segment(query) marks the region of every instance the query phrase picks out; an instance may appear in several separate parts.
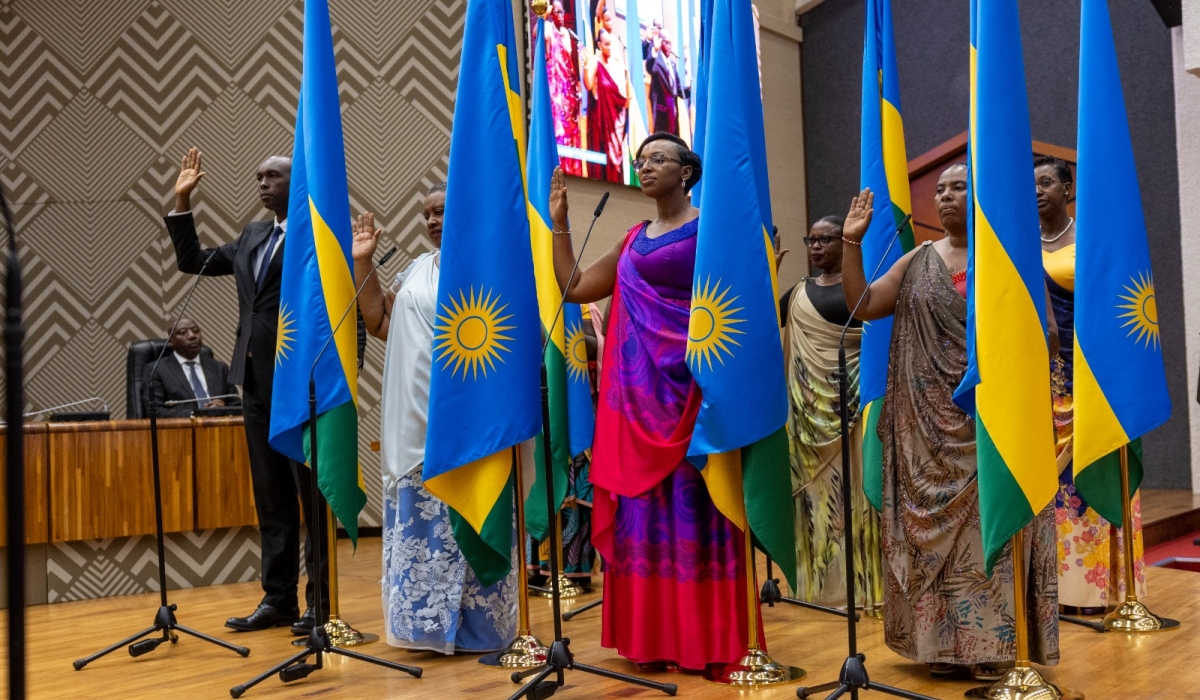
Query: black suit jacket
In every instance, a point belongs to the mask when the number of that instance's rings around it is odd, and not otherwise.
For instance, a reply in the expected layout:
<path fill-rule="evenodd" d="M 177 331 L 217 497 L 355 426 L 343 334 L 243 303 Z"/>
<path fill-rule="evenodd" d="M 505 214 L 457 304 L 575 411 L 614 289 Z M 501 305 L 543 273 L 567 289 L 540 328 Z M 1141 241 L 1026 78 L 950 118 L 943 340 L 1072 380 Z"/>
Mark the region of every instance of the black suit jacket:
<path fill-rule="evenodd" d="M 201 404 L 195 403 L 183 404 L 175 406 L 165 406 L 165 401 L 196 399 L 186 372 L 172 353 L 164 356 L 153 377 L 149 376 L 154 365 L 148 365 L 145 369 L 143 384 L 146 394 L 143 398 L 148 404 L 154 401 L 158 417 L 188 417 Z M 205 357 L 197 357 L 204 375 L 209 396 L 218 396 L 228 394 L 236 394 L 236 388 L 229 380 L 229 367 L 224 363 L 214 359 Z M 223 399 L 226 406 L 240 405 L 240 398 Z"/>
<path fill-rule="evenodd" d="M 202 248 L 199 242 L 192 213 L 165 216 L 165 220 L 176 254 L 178 270 L 197 275 L 208 259 L 205 276 L 234 275 L 238 292 L 239 314 L 236 342 L 229 370 L 229 381 L 235 384 L 244 384 L 246 362 L 251 362 L 257 384 L 269 394 L 274 372 L 284 248 L 287 241 L 286 235 L 271 260 L 263 288 L 257 291 L 253 268 L 254 252 L 270 237 L 274 221 L 257 221 L 248 223 L 236 240 L 216 248 Z M 359 311 L 358 318 L 358 366 L 362 366 L 366 342 L 365 324 Z"/>
<path fill-rule="evenodd" d="M 285 238 L 270 261 L 263 289 L 257 291 L 253 267 L 253 253 L 269 236 L 273 228 L 273 221 L 257 221 L 249 223 L 235 240 L 217 248 L 202 248 L 198 239 L 192 213 L 165 216 L 166 224 L 174 246 L 179 271 L 197 275 L 208 259 L 208 264 L 204 271 L 205 276 L 234 275 L 238 294 L 239 314 L 236 342 L 229 369 L 229 381 L 237 385 L 244 382 L 246 362 L 252 362 L 255 379 L 269 387 L 273 376 Z"/>

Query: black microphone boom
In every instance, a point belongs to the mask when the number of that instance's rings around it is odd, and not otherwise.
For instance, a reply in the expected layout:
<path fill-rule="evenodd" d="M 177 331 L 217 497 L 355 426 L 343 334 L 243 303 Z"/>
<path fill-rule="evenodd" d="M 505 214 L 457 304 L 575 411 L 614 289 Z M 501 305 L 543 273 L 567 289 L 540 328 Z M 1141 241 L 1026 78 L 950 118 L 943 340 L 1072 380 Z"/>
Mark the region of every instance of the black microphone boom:
<path fill-rule="evenodd" d="M 235 645 L 178 624 L 175 615 L 177 605 L 168 603 L 167 588 L 160 460 L 158 440 L 157 409 L 155 401 L 150 401 L 148 406 L 151 438 L 151 452 L 156 528 L 156 549 L 158 569 L 160 604 L 151 627 L 91 655 L 73 662 L 73 667 L 78 671 L 94 660 L 104 656 L 124 646 L 128 646 L 129 655 L 136 657 L 153 650 L 166 641 L 178 642 L 178 631 L 235 652 L 244 658 L 251 652 L 248 648 Z M 214 256 L 210 250 L 192 285 L 168 334 L 168 342 L 161 348 L 150 373 L 152 378 L 168 349 L 170 339 L 187 309 L 206 268 Z M 161 632 L 161 637 L 151 640 L 137 641 L 156 632 Z"/>
<path fill-rule="evenodd" d="M 6 450 L 6 502 L 7 552 L 6 581 L 7 587 L 8 697 L 14 700 L 24 700 L 26 696 L 26 627 L 25 556 L 24 441 L 23 345 L 24 337 L 21 267 L 18 257 L 15 228 L 7 201 L 0 189 L 0 203 L 8 236 L 8 251 L 5 287 L 5 321 L 4 325 L 7 435 Z"/>
<path fill-rule="evenodd" d="M 272 675 L 278 674 L 281 681 L 287 683 L 303 679 L 324 667 L 323 654 L 337 654 L 407 673 L 419 679 L 424 671 L 420 667 L 408 666 L 370 656 L 333 645 L 323 622 L 312 626 L 302 650 L 245 683 L 230 689 L 231 697 L 237 698 Z M 327 507 L 318 485 L 318 441 L 315 372 L 316 366 L 355 304 L 362 291 L 383 264 L 393 256 L 397 249 L 394 245 L 373 267 L 360 285 L 338 321 L 332 328 L 330 335 L 313 360 L 309 375 L 309 481 L 311 512 L 306 514 L 307 523 L 321 523 L 320 512 Z M 328 611 L 324 610 L 323 577 L 317 575 L 313 581 L 316 620 L 326 619 Z M 314 560 L 320 569 L 325 533 L 310 533 Z M 314 663 L 308 663 L 307 658 L 316 655 Z"/>
<path fill-rule="evenodd" d="M 844 518 L 843 549 L 846 561 L 845 565 L 847 598 L 846 608 L 848 612 L 855 610 L 855 593 L 856 577 L 853 553 L 854 539 L 854 520 L 851 516 L 852 506 L 850 451 L 849 392 L 845 342 L 845 336 L 856 314 L 866 298 L 871 284 L 876 280 L 894 244 L 911 219 L 908 214 L 897 227 L 889 244 L 859 297 L 840 335 L 838 353 L 839 407 L 841 430 L 841 496 Z M 847 615 L 848 635 L 848 655 L 843 663 L 838 680 L 818 686 L 800 688 L 795 692 L 799 698 L 808 698 L 812 693 L 833 690 L 826 700 L 833 700 L 847 693 L 856 698 L 859 690 L 876 691 L 910 700 L 935 700 L 928 696 L 870 681 L 865 664 L 865 655 L 858 652 L 856 626 L 858 615 Z"/>

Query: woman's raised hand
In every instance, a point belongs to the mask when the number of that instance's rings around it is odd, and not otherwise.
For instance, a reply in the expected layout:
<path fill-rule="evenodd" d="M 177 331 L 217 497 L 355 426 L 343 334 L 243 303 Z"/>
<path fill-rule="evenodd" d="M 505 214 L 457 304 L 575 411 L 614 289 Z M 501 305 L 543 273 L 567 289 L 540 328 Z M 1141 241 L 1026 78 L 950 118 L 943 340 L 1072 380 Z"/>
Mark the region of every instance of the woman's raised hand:
<path fill-rule="evenodd" d="M 377 247 L 379 235 L 382 233 L 382 229 L 375 229 L 374 216 L 372 212 L 366 212 L 352 221 L 353 238 L 352 243 L 352 257 L 357 260 L 371 261 Z"/>
<path fill-rule="evenodd" d="M 867 231 L 871 222 L 873 214 L 873 204 L 874 196 L 870 189 L 866 187 L 858 195 L 852 199 L 850 209 L 845 218 L 843 229 L 843 239 L 855 243 L 859 243 Z"/>
<path fill-rule="evenodd" d="M 549 205 L 552 229 L 562 231 L 567 230 L 568 224 L 568 210 L 567 189 L 565 177 L 561 167 L 556 167 L 552 176 L 549 200 Z"/>

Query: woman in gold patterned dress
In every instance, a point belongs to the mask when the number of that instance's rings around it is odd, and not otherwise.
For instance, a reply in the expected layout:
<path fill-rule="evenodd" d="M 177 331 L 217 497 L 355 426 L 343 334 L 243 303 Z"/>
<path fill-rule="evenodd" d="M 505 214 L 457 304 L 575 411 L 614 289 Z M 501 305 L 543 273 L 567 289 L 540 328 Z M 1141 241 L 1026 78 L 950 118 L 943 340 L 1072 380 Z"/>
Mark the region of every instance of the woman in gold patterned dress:
<path fill-rule="evenodd" d="M 1034 169 L 1040 220 L 1044 270 L 1060 339 L 1060 350 L 1052 363 L 1052 384 L 1059 470 L 1059 489 L 1056 499 L 1059 599 L 1061 605 L 1081 614 L 1102 614 L 1107 606 L 1117 604 L 1123 599 L 1125 581 L 1122 531 L 1103 518 L 1083 500 L 1074 485 L 1072 460 L 1073 406 L 1072 386 L 1073 368 L 1075 254 L 1076 231 L 1073 218 L 1068 216 L 1067 205 L 1073 190 L 1073 178 L 1069 163 L 1049 156 L 1035 159 Z M 1134 532 L 1135 572 L 1139 597 L 1145 596 L 1140 491 L 1131 498 Z M 1137 447 L 1130 451 L 1132 459 L 1138 457 Z"/>
<path fill-rule="evenodd" d="M 854 422 L 858 414 L 858 372 L 862 322 L 852 318 L 842 291 L 842 218 L 830 216 L 816 222 L 804 240 L 813 266 L 823 271 L 819 277 L 807 277 L 793 289 L 785 314 L 785 329 L 790 410 L 788 424 L 796 531 L 798 599 L 827 606 L 846 606 L 846 592 L 841 457 L 841 426 L 839 409 L 838 342 L 843 326 L 850 322 L 845 338 L 849 379 L 849 414 Z M 878 513 L 873 509 L 862 490 L 861 425 L 854 425 L 851 439 L 852 489 L 855 544 L 853 550 L 856 576 L 855 601 L 870 613 L 881 604 L 883 594 Z"/>
<path fill-rule="evenodd" d="M 912 660 L 926 663 L 934 675 L 951 675 L 966 667 L 977 680 L 996 680 L 1016 656 L 1011 549 L 997 561 L 991 579 L 985 574 L 977 490 L 975 421 L 951 400 L 966 369 L 967 169 L 961 164 L 949 167 L 939 178 L 935 203 L 946 234 L 941 240 L 921 245 L 901 258 L 884 276 L 867 288 L 859 242 L 869 226 L 874 196 L 867 190 L 854 199 L 844 227 L 843 288 L 847 301 L 868 294 L 856 317 L 868 321 L 894 314 L 887 391 L 877 432 L 883 447 L 883 509 L 881 524 L 883 545 L 885 642 L 893 651 Z M 1025 528 L 1029 648 L 1031 660 L 1047 666 L 1058 663 L 1057 584 L 1053 505 L 1049 505 Z"/>

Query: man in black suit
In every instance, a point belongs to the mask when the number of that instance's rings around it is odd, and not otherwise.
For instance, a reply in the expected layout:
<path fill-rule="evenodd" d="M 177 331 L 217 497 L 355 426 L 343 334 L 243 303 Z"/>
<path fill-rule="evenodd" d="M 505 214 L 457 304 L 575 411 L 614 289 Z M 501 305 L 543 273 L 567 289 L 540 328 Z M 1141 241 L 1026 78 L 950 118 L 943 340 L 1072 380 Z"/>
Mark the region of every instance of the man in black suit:
<path fill-rule="evenodd" d="M 291 158 L 273 155 L 264 161 L 257 172 L 258 196 L 264 207 L 275 214 L 274 220 L 249 222 L 237 238 L 217 248 L 201 248 L 191 212 L 190 195 L 202 177 L 200 151 L 193 147 L 183 159 L 175 187 L 177 204 L 165 218 L 181 272 L 211 276 L 234 275 L 238 293 L 239 319 L 235 348 L 230 364 L 229 381 L 243 386 L 244 421 L 261 542 L 263 599 L 254 612 L 245 617 L 231 617 L 225 626 L 241 632 L 291 624 L 294 635 L 308 634 L 316 620 L 313 590 L 312 532 L 324 537 L 327 525 L 324 508 L 316 527 L 309 526 L 305 546 L 308 581 L 306 593 L 307 611 L 300 617 L 297 602 L 300 518 L 297 497 L 298 492 L 306 513 L 311 513 L 308 469 L 272 449 L 268 443 L 283 262 L 283 247 L 286 238 Z M 327 561 L 320 564 L 322 580 L 327 581 Z M 328 586 L 324 585 L 323 589 L 327 608 Z"/>
<path fill-rule="evenodd" d="M 146 401 L 154 403 L 158 417 L 189 417 L 195 409 L 240 405 L 235 386 L 228 379 L 229 367 L 223 362 L 200 355 L 203 339 L 200 327 L 191 319 L 181 318 L 167 343 L 173 351 L 172 356 L 164 356 L 153 376 L 150 375 L 153 365 L 146 366 L 143 384 L 146 392 Z M 188 401 L 174 406 L 166 406 L 167 401 Z"/>

